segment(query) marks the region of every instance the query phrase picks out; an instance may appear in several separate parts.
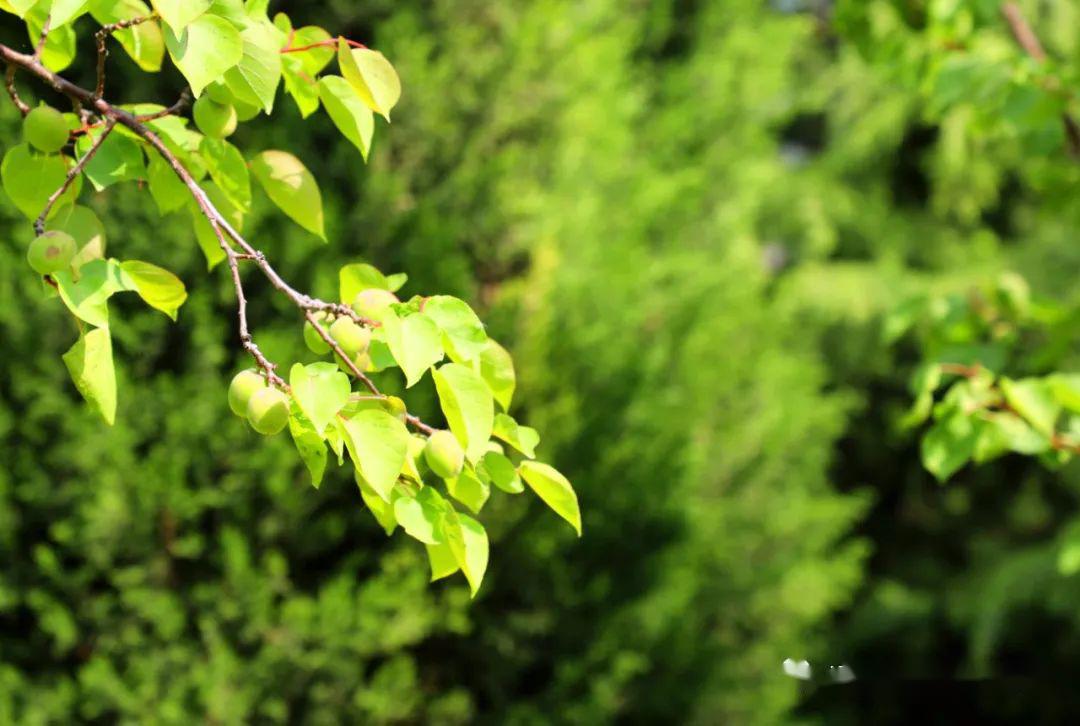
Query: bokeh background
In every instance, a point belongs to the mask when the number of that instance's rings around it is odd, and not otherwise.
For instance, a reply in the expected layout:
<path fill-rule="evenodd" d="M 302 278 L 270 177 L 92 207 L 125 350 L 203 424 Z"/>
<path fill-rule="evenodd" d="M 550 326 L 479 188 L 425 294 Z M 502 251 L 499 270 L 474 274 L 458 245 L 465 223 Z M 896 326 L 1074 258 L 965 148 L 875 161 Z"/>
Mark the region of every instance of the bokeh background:
<path fill-rule="evenodd" d="M 514 353 L 520 378 L 518 412 L 544 434 L 541 454 L 572 478 L 583 506 L 585 537 L 579 540 L 535 500 L 496 498 L 483 517 L 493 539 L 493 563 L 475 602 L 459 580 L 428 585 L 424 549 L 401 536 L 388 540 L 366 512 L 346 469 L 313 490 L 287 436 L 262 441 L 226 409 L 225 385 L 245 361 L 234 339 L 232 286 L 222 272 L 208 274 L 185 216 L 162 218 L 134 184 L 92 198 L 114 255 L 148 260 L 179 272 L 192 292 L 178 325 L 119 298 L 114 326 L 122 393 L 117 425 L 109 430 L 81 404 L 60 359 L 76 332 L 22 261 L 30 227 L 5 200 L 0 212 L 0 723 L 642 724 L 904 723 L 921 713 L 896 680 L 1027 677 L 1025 687 L 1053 683 L 1080 658 L 1080 582 L 1056 571 L 1058 540 L 1078 515 L 1078 471 L 1051 472 L 1015 456 L 938 485 L 919 465 L 917 436 L 896 430 L 917 350 L 883 343 L 882 317 L 910 294 L 1021 271 L 1039 296 L 1071 300 L 1079 267 L 1080 168 L 1061 152 L 979 140 L 963 107 L 944 110 L 926 93 L 918 61 L 948 7 L 997 7 L 984 1 L 824 0 L 296 0 L 271 6 L 384 50 L 399 69 L 406 93 L 366 167 L 321 114 L 304 124 L 288 98 L 273 116 L 244 126 L 233 141 L 247 152 L 287 147 L 320 179 L 332 244 L 323 247 L 261 202 L 246 229 L 297 286 L 332 298 L 339 265 L 361 260 L 411 275 L 404 294 L 443 292 L 467 298 Z M 258 342 L 277 360 L 305 359 L 296 313 L 254 279 L 248 284 Z M 110 59 L 114 101 L 172 101 L 183 84 L 175 72 L 145 79 L 119 52 Z M 1074 60 L 1080 51 L 1076 4 L 1028 2 L 1053 51 Z M 849 686 L 813 687 L 783 675 L 784 658 L 852 666 L 861 680 Z M 0 140 L 18 143 L 18 114 L 0 103 Z M 25 47 L 23 31 L 5 21 L 0 36 Z M 1040 704 L 1051 717 L 1076 692 Z M 94 71 L 85 61 L 70 74 L 86 83 Z"/>

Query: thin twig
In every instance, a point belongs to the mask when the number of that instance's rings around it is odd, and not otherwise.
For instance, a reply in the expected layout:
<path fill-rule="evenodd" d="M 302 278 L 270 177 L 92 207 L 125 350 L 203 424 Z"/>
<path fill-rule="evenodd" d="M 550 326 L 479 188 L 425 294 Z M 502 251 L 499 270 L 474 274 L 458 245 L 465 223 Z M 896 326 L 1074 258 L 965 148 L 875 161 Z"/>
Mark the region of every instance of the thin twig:
<path fill-rule="evenodd" d="M 40 59 L 46 44 L 50 30 L 51 22 L 51 15 L 46 17 L 44 24 L 43 24 L 40 37 L 35 47 L 34 56 Z"/>
<path fill-rule="evenodd" d="M 106 59 L 108 55 L 107 41 L 110 36 L 117 31 L 134 27 L 143 23 L 158 18 L 153 14 L 104 25 L 95 35 L 98 55 L 97 66 L 97 83 L 94 97 L 98 99 L 102 98 L 105 90 L 106 76 Z"/>
<path fill-rule="evenodd" d="M 289 37 L 288 45 L 280 51 L 282 54 L 297 53 L 320 48 L 336 48 L 339 42 L 339 38 L 333 38 L 321 41 L 300 47 L 291 47 L 291 43 L 295 34 Z M 349 47 L 360 49 L 366 49 L 367 45 L 345 38 L 340 38 L 340 40 L 344 40 Z"/>
<path fill-rule="evenodd" d="M 111 134 L 117 124 L 117 120 L 110 120 L 102 134 L 97 138 L 86 152 L 69 171 L 61 187 L 54 192 L 48 199 L 45 207 L 34 223 L 34 228 L 38 237 L 44 234 L 46 221 L 53 208 L 60 198 L 65 194 L 72 184 L 98 152 L 106 138 Z"/>
<path fill-rule="evenodd" d="M 29 114 L 31 109 L 20 97 L 16 85 L 16 80 L 17 66 L 9 63 L 6 68 L 5 81 L 6 90 L 13 103 L 19 111 L 24 117 Z"/>

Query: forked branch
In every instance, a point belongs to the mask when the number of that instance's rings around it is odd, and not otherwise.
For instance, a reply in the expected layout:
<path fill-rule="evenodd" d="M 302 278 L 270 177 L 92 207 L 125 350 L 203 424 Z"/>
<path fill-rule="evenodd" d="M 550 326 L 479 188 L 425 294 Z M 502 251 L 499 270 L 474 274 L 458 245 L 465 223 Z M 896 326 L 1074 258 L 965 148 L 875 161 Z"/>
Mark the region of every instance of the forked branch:
<path fill-rule="evenodd" d="M 208 221 L 225 255 L 237 296 L 239 337 L 243 346 L 270 383 L 286 391 L 289 387 L 276 371 L 277 366 L 264 355 L 252 338 L 247 317 L 247 303 L 240 267 L 241 261 L 253 261 L 272 286 L 292 302 L 354 376 L 375 396 L 386 399 L 371 379 L 347 356 L 315 314 L 321 312 L 348 317 L 362 325 L 377 327 L 380 323 L 359 315 L 348 305 L 320 300 L 300 292 L 287 283 L 263 254 L 242 236 L 224 217 L 191 174 L 146 123 L 182 109 L 190 98 L 185 94 L 177 104 L 164 112 L 147 116 L 137 116 L 102 99 L 104 80 L 102 44 L 111 32 L 147 21 L 149 17 L 107 26 L 98 32 L 99 52 L 98 88 L 91 91 L 74 84 L 43 66 L 36 56 L 22 54 L 0 43 L 0 57 L 10 69 L 21 68 L 78 104 L 84 104 L 104 121 L 106 130 L 70 172 L 63 185 L 52 197 L 34 227 L 40 233 L 44 231 L 44 222 L 52 208 L 63 195 L 117 125 L 122 125 L 140 137 L 162 157 L 188 190 L 202 214 Z M 429 435 L 435 430 L 413 415 L 406 413 L 406 421 L 417 430 Z"/>

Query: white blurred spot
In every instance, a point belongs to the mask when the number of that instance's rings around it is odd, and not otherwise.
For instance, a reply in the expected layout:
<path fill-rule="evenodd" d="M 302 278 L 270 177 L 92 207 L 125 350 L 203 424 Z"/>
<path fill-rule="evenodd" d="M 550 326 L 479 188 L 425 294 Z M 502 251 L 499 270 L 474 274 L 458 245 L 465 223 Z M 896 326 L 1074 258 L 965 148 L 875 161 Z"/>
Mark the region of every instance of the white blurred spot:
<path fill-rule="evenodd" d="M 841 665 L 830 668 L 833 680 L 838 683 L 849 683 L 855 680 L 855 675 L 852 669 L 846 665 Z"/>
<path fill-rule="evenodd" d="M 786 675 L 803 680 L 810 680 L 812 675 L 812 670 L 808 661 L 804 660 L 797 662 L 789 658 L 783 661 L 783 668 Z"/>

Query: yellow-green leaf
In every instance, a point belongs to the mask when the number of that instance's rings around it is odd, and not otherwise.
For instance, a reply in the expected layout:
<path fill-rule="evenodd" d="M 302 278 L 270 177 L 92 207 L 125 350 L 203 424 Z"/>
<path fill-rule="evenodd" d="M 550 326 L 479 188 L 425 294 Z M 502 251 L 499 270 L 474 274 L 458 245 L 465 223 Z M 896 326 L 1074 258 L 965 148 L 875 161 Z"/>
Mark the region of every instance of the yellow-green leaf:
<path fill-rule="evenodd" d="M 581 537 L 582 531 L 581 517 L 577 497 L 570 482 L 559 472 L 549 465 L 534 461 L 525 461 L 520 464 L 519 472 L 524 480 L 543 501 L 561 517 L 571 524 Z"/>
<path fill-rule="evenodd" d="M 109 425 L 114 425 L 117 401 L 117 392 L 110 333 L 107 326 L 91 330 L 81 337 L 69 351 L 63 355 L 63 359 L 77 388 L 86 401 L 101 414 Z"/>
<path fill-rule="evenodd" d="M 149 263 L 138 261 L 121 262 L 120 267 L 126 282 L 130 282 L 129 289 L 133 289 L 148 305 L 164 313 L 175 321 L 179 310 L 188 297 L 184 283 L 175 275 L 169 271 Z"/>
<path fill-rule="evenodd" d="M 293 155 L 286 152 L 272 150 L 261 153 L 251 161 L 251 172 L 275 205 L 301 226 L 325 240 L 322 198 L 317 182 L 301 161 Z"/>
<path fill-rule="evenodd" d="M 442 410 L 452 432 L 465 449 L 467 458 L 473 462 L 477 462 L 484 452 L 492 432 L 494 416 L 494 404 L 491 392 L 479 374 L 464 365 L 449 363 L 434 371 L 433 375 Z"/>
<path fill-rule="evenodd" d="M 350 48 L 343 38 L 339 40 L 338 54 L 339 64 L 343 76 L 352 85 L 360 99 L 375 112 L 390 120 L 390 112 L 401 97 L 401 84 L 397 72 L 390 63 L 380 52 L 369 49 Z"/>

